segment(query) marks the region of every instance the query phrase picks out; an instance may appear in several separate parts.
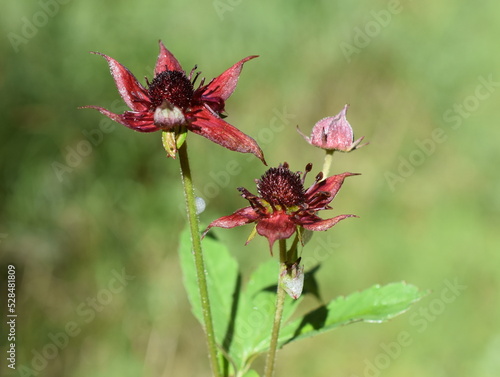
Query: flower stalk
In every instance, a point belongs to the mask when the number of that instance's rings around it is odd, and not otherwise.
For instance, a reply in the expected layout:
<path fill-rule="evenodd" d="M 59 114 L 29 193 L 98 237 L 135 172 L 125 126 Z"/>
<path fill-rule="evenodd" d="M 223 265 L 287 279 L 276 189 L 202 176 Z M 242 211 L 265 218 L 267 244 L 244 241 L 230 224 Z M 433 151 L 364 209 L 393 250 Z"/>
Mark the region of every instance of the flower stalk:
<path fill-rule="evenodd" d="M 199 220 L 197 215 L 195 197 L 188 156 L 186 141 L 179 149 L 179 156 L 181 173 L 183 185 L 188 219 L 190 230 L 197 275 L 199 291 L 201 302 L 203 319 L 207 345 L 209 353 L 209 359 L 211 366 L 213 377 L 220 377 L 218 362 L 216 343 L 207 285 L 201 242 L 199 226 Z"/>
<path fill-rule="evenodd" d="M 282 286 L 283 272 L 283 267 L 286 271 L 287 254 L 286 245 L 286 239 L 279 239 L 279 245 L 280 249 L 279 253 L 280 257 L 280 268 L 279 279 L 277 287 L 277 292 L 275 312 L 274 318 L 269 352 L 267 356 L 265 370 L 265 377 L 272 377 L 274 373 L 279 334 L 283 314 L 284 302 L 286 293 Z"/>
<path fill-rule="evenodd" d="M 323 166 L 322 170 L 323 176 L 324 178 L 328 177 L 328 176 L 331 166 L 333 158 L 334 150 L 325 150 L 326 153 L 325 154 Z"/>

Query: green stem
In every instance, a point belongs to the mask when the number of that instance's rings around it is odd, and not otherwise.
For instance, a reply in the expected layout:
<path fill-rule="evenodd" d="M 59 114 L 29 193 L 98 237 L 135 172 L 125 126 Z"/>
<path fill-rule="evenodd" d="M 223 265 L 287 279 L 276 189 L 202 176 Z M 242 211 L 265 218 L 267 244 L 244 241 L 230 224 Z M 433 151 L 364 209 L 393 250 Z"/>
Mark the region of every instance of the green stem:
<path fill-rule="evenodd" d="M 179 154 L 180 165 L 185 197 L 188 218 L 190 229 L 196 269 L 204 323 L 207 345 L 209 352 L 209 359 L 211 366 L 213 377 L 220 377 L 217 354 L 217 349 L 211 312 L 202 250 L 199 226 L 199 222 L 197 214 L 193 185 L 188 157 L 186 141 L 179 149 Z"/>
<path fill-rule="evenodd" d="M 323 167 L 322 171 L 323 175 L 323 179 L 326 179 L 328 176 L 332 161 L 334 152 L 334 150 L 325 150 L 326 154 L 325 155 Z"/>
<path fill-rule="evenodd" d="M 294 240 L 291 247 L 290 248 L 287 252 L 286 255 L 286 262 L 289 264 L 295 263 L 297 261 L 298 257 L 298 253 L 297 249 L 299 241 L 299 231 L 301 230 L 297 230 Z"/>
<path fill-rule="evenodd" d="M 286 291 L 281 287 L 283 265 L 286 271 L 286 256 L 287 252 L 286 247 L 286 240 L 279 240 L 280 252 L 280 271 L 278 281 L 275 314 L 271 338 L 270 347 L 266 362 L 265 371 L 265 377 L 273 377 L 274 371 L 279 334 L 282 318 Z"/>

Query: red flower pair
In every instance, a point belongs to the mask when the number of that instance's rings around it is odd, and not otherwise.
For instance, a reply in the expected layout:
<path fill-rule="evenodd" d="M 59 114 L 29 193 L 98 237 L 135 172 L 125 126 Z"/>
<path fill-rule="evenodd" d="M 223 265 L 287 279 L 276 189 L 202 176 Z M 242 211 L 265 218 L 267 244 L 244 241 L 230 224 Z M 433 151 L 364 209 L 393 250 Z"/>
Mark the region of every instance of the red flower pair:
<path fill-rule="evenodd" d="M 243 59 L 205 85 L 203 78 L 196 90 L 194 86 L 200 73 L 194 73 L 196 67 L 187 75 L 177 60 L 160 41 L 160 51 L 154 70 L 155 77 L 144 88 L 128 69 L 109 56 L 100 53 L 107 61 L 121 97 L 131 110 L 118 115 L 98 106 L 85 106 L 97 110 L 111 119 L 132 129 L 142 132 L 164 131 L 167 136 L 164 140 L 168 145 L 170 156 L 175 156 L 179 136 L 187 130 L 200 135 L 230 150 L 246 153 L 252 153 L 265 163 L 263 152 L 254 140 L 222 119 L 226 101 L 234 91 L 244 63 L 256 57 L 251 55 Z M 324 231 L 330 228 L 342 220 L 356 215 L 341 215 L 324 220 L 317 216 L 318 211 L 327 209 L 341 187 L 345 178 L 356 174 L 344 173 L 323 179 L 323 173 L 318 174 L 315 183 L 306 190 L 304 186 L 305 177 L 312 168 L 311 164 L 307 165 L 304 173 L 290 171 L 287 162 L 277 168 L 270 168 L 257 182 L 258 197 L 244 188 L 238 188 L 242 196 L 250 202 L 250 206 L 241 209 L 228 216 L 221 217 L 210 224 L 205 233 L 212 227 L 231 228 L 250 223 L 257 223 L 247 242 L 257 233 L 268 238 L 271 249 L 276 240 L 289 238 L 298 230 Z M 309 143 L 324 149 L 348 152 L 357 148 L 361 139 L 353 141 L 352 129 L 346 119 L 347 106 L 337 116 L 325 118 L 317 123 L 310 138 L 304 136 Z"/>

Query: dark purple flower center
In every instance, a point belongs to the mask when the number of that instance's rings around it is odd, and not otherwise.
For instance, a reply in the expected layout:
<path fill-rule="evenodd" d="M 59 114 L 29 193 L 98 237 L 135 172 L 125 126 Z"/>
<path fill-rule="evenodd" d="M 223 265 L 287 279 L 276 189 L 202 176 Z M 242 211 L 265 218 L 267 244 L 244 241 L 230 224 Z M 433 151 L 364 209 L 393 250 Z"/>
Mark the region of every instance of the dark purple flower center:
<path fill-rule="evenodd" d="M 270 168 L 257 182 L 257 188 L 260 196 L 272 205 L 280 205 L 286 208 L 302 205 L 305 201 L 305 197 L 303 183 L 300 174 L 291 172 L 288 168 L 281 166 L 277 168 Z"/>
<path fill-rule="evenodd" d="M 187 109 L 191 105 L 194 92 L 193 85 L 185 74 L 179 71 L 163 71 L 154 77 L 153 81 L 148 86 L 148 91 L 152 106 L 152 110 L 162 105 L 164 101 L 166 101 L 183 110 Z"/>

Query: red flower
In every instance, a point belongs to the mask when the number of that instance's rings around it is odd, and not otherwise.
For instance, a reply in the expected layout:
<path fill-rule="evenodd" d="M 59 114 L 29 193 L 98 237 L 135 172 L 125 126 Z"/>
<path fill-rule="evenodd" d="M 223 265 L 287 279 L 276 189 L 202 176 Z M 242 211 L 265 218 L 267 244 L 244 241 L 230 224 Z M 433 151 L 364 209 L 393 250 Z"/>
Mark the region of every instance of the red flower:
<path fill-rule="evenodd" d="M 177 132 L 184 127 L 194 133 L 202 136 L 224 147 L 234 151 L 245 153 L 252 153 L 264 162 L 263 153 L 256 141 L 225 121 L 221 117 L 225 109 L 225 102 L 235 90 L 243 64 L 258 56 L 250 56 L 241 60 L 206 85 L 203 78 L 196 90 L 194 85 L 200 73 L 193 74 L 196 67 L 187 75 L 175 57 L 165 47 L 160 40 L 160 52 L 154 70 L 155 76 L 151 82 L 147 80 L 147 87 L 142 86 L 129 70 L 111 57 L 100 53 L 94 53 L 104 57 L 108 63 L 120 95 L 131 111 L 127 111 L 122 114 L 116 114 L 97 106 L 86 106 L 86 108 L 94 108 L 111 119 L 139 132 L 170 131 Z"/>
<path fill-rule="evenodd" d="M 364 136 L 354 141 L 353 132 L 352 128 L 346 118 L 346 116 L 348 105 L 345 105 L 342 111 L 335 116 L 324 118 L 317 122 L 313 128 L 312 133 L 310 137 L 305 136 L 297 127 L 297 131 L 312 145 L 327 150 L 331 150 L 345 152 L 350 152 L 367 144 L 359 145 L 359 143 L 363 140 Z"/>
<path fill-rule="evenodd" d="M 290 171 L 287 162 L 277 168 L 271 168 L 256 182 L 259 196 L 254 195 L 244 188 L 238 188 L 242 196 L 250 202 L 250 206 L 238 210 L 231 215 L 222 217 L 210 223 L 205 233 L 212 227 L 232 228 L 250 223 L 256 223 L 256 230 L 259 235 L 267 237 L 271 248 L 276 240 L 290 238 L 299 227 L 314 231 L 323 231 L 332 227 L 340 221 L 349 217 L 357 217 L 353 215 L 341 215 L 324 220 L 316 215 L 319 210 L 332 209 L 329 205 L 341 187 L 345 178 L 357 174 L 347 173 L 332 176 L 323 180 L 322 173 L 317 174 L 315 183 L 305 191 L 303 186 L 306 175 L 312 168 L 312 164 L 307 165 L 304 173 Z M 253 232 L 248 241 L 254 236 Z"/>

